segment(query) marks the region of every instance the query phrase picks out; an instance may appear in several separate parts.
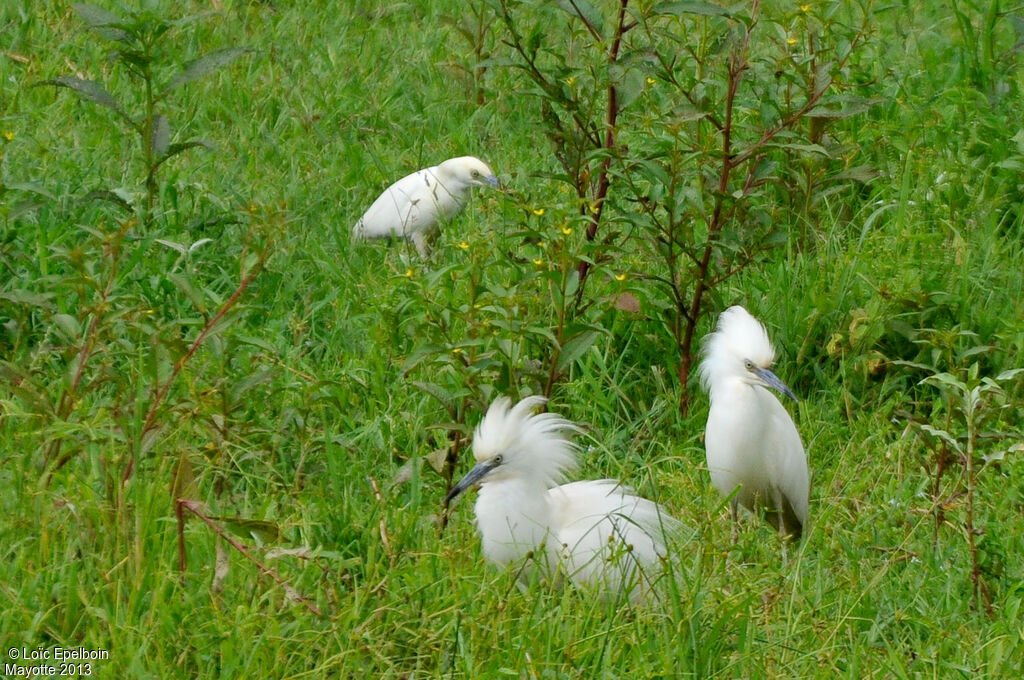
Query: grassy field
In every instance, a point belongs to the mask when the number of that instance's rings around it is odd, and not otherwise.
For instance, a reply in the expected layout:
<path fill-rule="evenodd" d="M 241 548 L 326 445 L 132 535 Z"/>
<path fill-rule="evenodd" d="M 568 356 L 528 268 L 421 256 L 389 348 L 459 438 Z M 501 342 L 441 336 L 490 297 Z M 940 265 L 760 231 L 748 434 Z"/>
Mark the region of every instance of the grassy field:
<path fill-rule="evenodd" d="M 430 0 L 419 2 L 146 2 L 143 13 L 100 0 L 103 8 L 132 21 L 112 24 L 102 11 L 41 0 L 0 7 L 0 644 L 6 676 L 54 658 L 57 646 L 106 653 L 73 673 L 103 678 L 235 677 L 322 678 L 1023 677 L 1024 667 L 1024 465 L 1021 448 L 1024 347 L 1024 71 L 1017 62 L 1024 21 L 1019 6 L 994 0 L 773 3 L 760 8 L 731 121 L 735 149 L 724 163 L 717 120 L 729 87 L 720 67 L 742 42 L 749 4 L 728 18 L 704 3 L 630 2 L 621 63 L 607 65 L 619 3 L 593 1 L 584 21 L 546 3 L 512 3 L 505 23 L 498 2 Z M 442 530 L 442 503 L 452 471 L 434 472 L 448 451 L 468 470 L 467 438 L 493 396 L 550 393 L 551 409 L 583 424 L 581 478 L 620 478 L 695 529 L 661 598 L 635 610 L 603 605 L 572 589 L 517 589 L 515 577 L 483 563 L 469 496 L 456 504 Z M 681 324 L 667 281 L 688 292 L 700 267 L 665 268 L 671 250 L 652 225 L 670 214 L 659 179 L 666 168 L 680 194 L 680 246 L 713 244 L 711 266 L 736 271 L 710 282 L 693 323 L 695 352 L 720 310 L 739 302 L 765 322 L 778 350 L 776 371 L 802 399 L 791 408 L 813 467 L 810 529 L 786 557 L 771 529 L 748 518 L 732 546 L 727 505 L 710 486 L 701 443 L 708 402 L 694 377 L 680 385 Z M 415 169 L 468 153 L 483 158 L 499 173 L 504 191 L 477 190 L 465 211 L 444 227 L 426 263 L 405 243 L 351 243 L 350 227 L 386 184 Z M 576 142 L 554 132 L 568 100 L 598 123 L 581 185 L 557 158 Z M 802 87 L 824 98 L 758 151 L 719 192 L 716 173 L 800 107 Z M 513 46 L 513 31 L 543 47 L 537 66 L 556 88 L 540 87 Z M 602 148 L 609 81 L 622 99 L 615 146 Z M 576 305 L 580 258 L 592 264 Z M 593 193 L 607 157 L 608 194 Z"/>

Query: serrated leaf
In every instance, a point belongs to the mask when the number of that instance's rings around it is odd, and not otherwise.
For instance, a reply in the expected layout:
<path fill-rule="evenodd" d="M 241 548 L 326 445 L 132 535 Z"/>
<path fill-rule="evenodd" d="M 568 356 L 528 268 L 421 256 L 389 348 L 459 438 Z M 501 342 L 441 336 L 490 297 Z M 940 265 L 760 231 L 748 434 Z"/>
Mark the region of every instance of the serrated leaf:
<path fill-rule="evenodd" d="M 728 16 L 732 14 L 732 10 L 706 2 L 692 1 L 677 1 L 675 2 L 664 2 L 654 7 L 650 12 L 654 15 L 675 15 L 694 14 L 706 16 Z"/>
<path fill-rule="evenodd" d="M 62 76 L 42 83 L 68 88 L 84 99 L 101 105 L 114 111 L 124 119 L 134 125 L 130 119 L 110 93 L 106 91 L 102 84 L 96 81 L 79 78 L 75 76 Z"/>
<path fill-rule="evenodd" d="M 241 56 L 254 50 L 246 47 L 230 47 L 209 53 L 189 63 L 177 74 L 171 79 L 159 97 L 163 97 L 177 87 L 198 79 L 212 72 L 228 65 Z"/>
<path fill-rule="evenodd" d="M 152 132 L 150 140 L 150 147 L 154 157 L 159 158 L 165 155 L 168 151 L 170 143 L 170 129 L 168 120 L 162 115 L 156 114 L 153 119 L 153 123 Z"/>

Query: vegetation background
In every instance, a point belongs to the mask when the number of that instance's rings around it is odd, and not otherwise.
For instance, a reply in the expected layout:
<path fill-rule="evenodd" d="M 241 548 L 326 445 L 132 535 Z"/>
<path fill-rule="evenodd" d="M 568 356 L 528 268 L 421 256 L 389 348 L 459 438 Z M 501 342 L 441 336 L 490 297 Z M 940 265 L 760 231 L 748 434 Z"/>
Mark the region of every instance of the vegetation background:
<path fill-rule="evenodd" d="M 1023 10 L 996 0 L 741 3 L 731 8 L 700 2 L 369 2 L 98 2 L 101 8 L 40 0 L 0 7 L 0 631 L 2 651 L 73 646 L 110 652 L 90 667 L 94 677 L 751 677 L 1021 677 L 1024 673 L 1024 472 L 1021 456 L 1024 277 Z M 581 476 L 620 478 L 697 530 L 664 597 L 644 609 L 624 610 L 570 590 L 517 590 L 513 576 L 482 564 L 469 501 L 445 515 L 441 502 L 454 470 L 465 471 L 472 428 L 494 394 L 549 393 L 552 409 L 586 425 Z M 701 440 L 707 400 L 682 368 L 720 310 L 740 302 L 766 323 L 778 350 L 777 371 L 803 399 L 793 410 L 813 467 L 811 529 L 785 560 L 770 528 L 748 521 L 731 547 L 727 508 L 708 483 Z M 483 157 L 501 176 L 504 192 L 478 191 L 465 211 L 442 231 L 431 260 L 421 263 L 405 244 L 351 244 L 350 226 L 386 184 L 413 170 L 464 153 Z"/>

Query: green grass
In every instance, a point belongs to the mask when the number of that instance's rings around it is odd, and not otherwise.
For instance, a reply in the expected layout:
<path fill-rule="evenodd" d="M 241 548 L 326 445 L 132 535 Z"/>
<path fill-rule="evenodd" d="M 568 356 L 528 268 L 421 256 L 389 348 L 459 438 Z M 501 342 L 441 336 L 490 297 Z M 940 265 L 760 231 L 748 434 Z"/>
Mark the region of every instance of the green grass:
<path fill-rule="evenodd" d="M 448 431 L 468 433 L 495 392 L 526 394 L 543 386 L 555 275 L 583 250 L 581 229 L 560 233 L 577 208 L 558 181 L 536 101 L 515 72 L 496 63 L 484 75 L 481 107 L 464 70 L 473 50 L 443 17 L 461 17 L 465 2 L 149 2 L 167 20 L 200 13 L 160 46 L 158 80 L 210 49 L 246 45 L 256 51 L 185 87 L 165 104 L 174 140 L 202 136 L 216 148 L 186 151 L 161 169 L 154 228 L 146 233 L 112 203 L 85 199 L 92 190 L 140 192 L 144 173 L 136 143 L 109 111 L 39 82 L 71 73 L 101 81 L 132 111 L 136 87 L 67 4 L 48 1 L 0 8 L 0 514 L 0 650 L 78 646 L 110 652 L 90 669 L 95 677 L 467 678 L 842 677 L 1018 678 L 1024 673 L 1024 471 L 1018 451 L 979 474 L 977 523 L 991 611 L 973 603 L 962 497 L 949 498 L 944 525 L 935 533 L 927 448 L 906 426 L 905 411 L 955 429 L 921 372 L 897 360 L 990 375 L 1024 364 L 1022 69 L 1016 63 L 1018 9 L 991 20 L 990 3 L 904 3 L 876 10 L 867 49 L 848 65 L 872 108 L 829 128 L 845 167 L 869 166 L 875 179 L 773 211 L 785 241 L 713 293 L 710 310 L 740 301 L 766 323 L 778 349 L 777 371 L 803 399 L 793 410 L 813 467 L 810 532 L 784 559 L 772 531 L 748 519 L 732 547 L 726 506 L 708 482 L 701 439 L 707 404 L 697 385 L 676 385 L 674 346 L 658 313 L 615 310 L 610 299 L 628 289 L 646 304 L 637 251 L 600 265 L 589 283 L 585 321 L 603 332 L 554 385 L 551 408 L 586 425 L 581 477 L 619 477 L 695 529 L 695 539 L 675 547 L 679 565 L 659 602 L 633 611 L 595 603 L 573 589 L 517 589 L 514 576 L 483 564 L 468 498 L 458 503 L 444 532 L 437 527 L 446 482 L 425 463 L 395 484 L 401 466 L 448 445 Z M 481 191 L 445 231 L 427 265 L 402 244 L 351 244 L 349 227 L 385 185 L 407 172 L 462 153 L 484 157 L 514 194 Z M 173 494 L 194 498 L 322 614 L 318 616 L 192 515 L 184 527 L 187 567 L 180 572 Z M 170 385 L 150 435 L 141 436 L 154 391 L 236 288 L 264 243 L 271 246 L 268 262 Z M 1020 435 L 1022 390 L 1018 379 L 993 427 Z M 94 349 L 67 411 L 57 414 L 87 336 Z M 186 244 L 206 239 L 187 259 L 154 239 Z M 67 464 L 44 460 L 58 439 Z M 676 409 L 683 389 L 693 396 L 687 416 Z M 425 381 L 449 391 L 439 400 L 421 388 Z M 114 251 L 108 239 L 121 225 L 128 231 Z M 138 459 L 127 484 L 121 479 L 133 451 Z M 510 57 L 489 34 L 496 60 Z M 956 469 L 943 482 L 948 494 L 958 481 Z M 521 238 L 532 229 L 547 246 Z"/>

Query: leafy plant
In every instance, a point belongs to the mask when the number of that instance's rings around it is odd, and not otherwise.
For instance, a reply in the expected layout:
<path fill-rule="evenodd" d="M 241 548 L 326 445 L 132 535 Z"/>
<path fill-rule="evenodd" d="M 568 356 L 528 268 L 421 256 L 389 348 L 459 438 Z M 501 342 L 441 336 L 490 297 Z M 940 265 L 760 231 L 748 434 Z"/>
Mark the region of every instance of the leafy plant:
<path fill-rule="evenodd" d="M 506 239 L 522 244 L 515 256 L 483 241 L 452 244 L 457 261 L 441 268 L 409 270 L 398 277 L 404 297 L 395 310 L 402 337 L 414 339 L 401 371 L 413 384 L 443 407 L 448 419 L 434 428 L 448 433 L 448 445 L 434 453 L 431 462 L 451 486 L 454 466 L 471 435 L 468 416 L 482 412 L 496 395 L 552 394 L 557 384 L 606 331 L 598 318 L 601 309 L 592 306 L 586 315 L 572 313 L 578 282 L 576 240 L 567 222 L 543 210 L 523 207 L 524 219 Z"/>
<path fill-rule="evenodd" d="M 60 76 L 45 83 L 68 89 L 84 100 L 92 102 L 113 112 L 129 131 L 137 136 L 143 169 L 144 200 L 140 215 L 144 226 L 151 223 L 153 208 L 159 193 L 158 172 L 167 161 L 192 148 L 201 147 L 213 148 L 211 143 L 201 137 L 174 141 L 170 122 L 162 111 L 167 99 L 181 87 L 228 65 L 251 50 L 243 47 L 231 47 L 215 50 L 192 60 L 168 77 L 159 78 L 159 57 L 163 43 L 168 42 L 174 29 L 194 21 L 192 17 L 173 21 L 167 20 L 148 10 L 137 10 L 121 16 L 90 4 L 78 3 L 71 6 L 94 33 L 112 43 L 111 59 L 122 67 L 139 85 L 139 111 L 131 112 L 100 82 L 75 75 Z M 127 204 L 126 198 L 110 190 L 98 194 L 121 204 Z"/>
<path fill-rule="evenodd" d="M 610 14 L 582 0 L 558 3 L 556 9 L 514 0 L 499 0 L 507 41 L 517 57 L 514 65 L 531 81 L 540 103 L 540 119 L 563 173 L 558 178 L 573 188 L 589 246 L 578 264 L 577 310 L 582 302 L 588 271 L 629 251 L 636 276 L 645 282 L 646 311 L 660 318 L 675 347 L 680 385 L 688 384 L 695 354 L 694 339 L 708 299 L 721 295 L 727 281 L 789 238 L 786 222 L 812 223 L 814 205 L 846 182 L 871 179 L 869 170 L 849 166 L 840 156 L 843 144 L 829 133 L 835 122 L 863 113 L 871 103 L 849 92 L 850 58 L 868 37 L 872 19 L 870 1 L 844 9 L 845 3 L 829 3 L 818 9 L 763 9 L 759 2 L 727 8 L 705 2 L 667 2 L 640 6 L 621 0 Z M 544 29 L 560 12 L 568 30 L 553 33 Z M 680 408 L 685 412 L 688 390 L 682 389 Z M 598 239 L 599 232 L 614 225 L 618 230 Z M 801 247 L 806 234 L 802 231 L 791 241 Z M 796 206 L 797 213 L 787 215 L 782 208 Z M 528 15 L 542 17 L 530 23 L 522 19 Z"/>
<path fill-rule="evenodd" d="M 972 360 L 968 366 L 955 372 L 940 371 L 911 362 L 895 362 L 931 372 L 921 383 L 936 389 L 942 397 L 934 406 L 929 419 L 940 424 L 912 420 L 908 421 L 929 449 L 932 469 L 931 501 L 935 524 L 935 542 L 940 528 L 947 520 L 949 512 L 963 498 L 964 512 L 961 526 L 966 537 L 971 561 L 971 579 L 974 606 L 982 603 L 991 614 L 991 594 L 983 578 L 982 559 L 977 542 L 984 532 L 978 520 L 977 492 L 979 475 L 990 465 L 997 464 L 1011 453 L 1024 451 L 1024 441 L 1009 423 L 1021 421 L 1020 406 L 1008 397 L 1005 387 L 1019 375 L 1024 373 L 1024 368 L 1006 370 L 993 377 L 979 375 L 979 363 L 971 358 L 991 348 L 982 346 L 971 348 L 960 356 L 961 361 Z M 961 471 L 950 490 L 943 492 L 943 477 L 953 469 Z"/>

